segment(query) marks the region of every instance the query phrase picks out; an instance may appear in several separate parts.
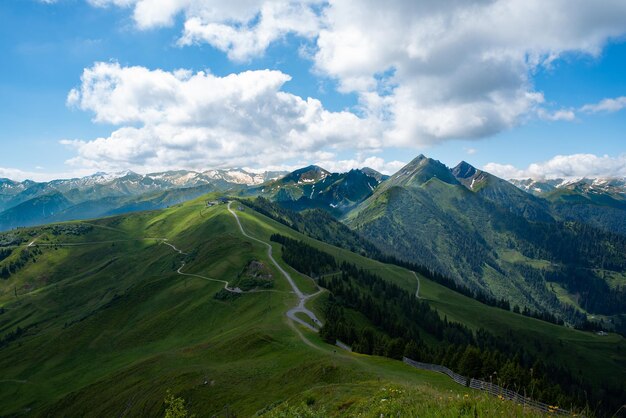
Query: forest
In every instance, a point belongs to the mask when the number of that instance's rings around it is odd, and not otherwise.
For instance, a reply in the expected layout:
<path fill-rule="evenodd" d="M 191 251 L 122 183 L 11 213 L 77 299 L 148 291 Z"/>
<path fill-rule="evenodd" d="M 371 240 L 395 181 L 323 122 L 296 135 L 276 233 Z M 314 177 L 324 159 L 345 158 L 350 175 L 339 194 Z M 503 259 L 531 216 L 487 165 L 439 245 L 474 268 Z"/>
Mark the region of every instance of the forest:
<path fill-rule="evenodd" d="M 261 197 L 257 197 L 254 201 L 246 200 L 241 201 L 257 211 L 304 234 L 331 244 L 388 264 L 393 264 L 413 271 L 452 290 L 479 301 L 487 305 L 514 312 L 555 324 L 564 325 L 564 320 L 547 311 L 532 310 L 527 307 L 512 307 L 509 301 L 503 298 L 497 298 L 478 288 L 470 288 L 445 275 L 425 266 L 402 260 L 392 255 L 384 254 L 368 241 L 335 219 L 328 213 L 319 209 L 306 211 L 299 213 L 284 208 Z M 555 299 L 555 303 L 564 316 L 575 328 L 588 330 L 593 329 L 602 330 L 600 325 L 588 321 L 585 315 L 570 307 L 562 305 Z M 540 276 L 536 278 L 543 280 Z"/>
<path fill-rule="evenodd" d="M 300 272 L 317 272 L 318 284 L 331 293 L 324 308 L 325 324 L 319 333 L 330 345 L 339 340 L 351 346 L 353 351 L 399 359 L 405 356 L 418 361 L 443 365 L 463 375 L 489 381 L 497 376 L 494 382 L 519 392 L 532 393 L 534 399 L 561 405 L 575 405 L 580 407 L 601 405 L 605 412 L 619 408 L 619 399 L 626 399 L 626 388 L 606 385 L 596 391 L 578 375 L 569 370 L 543 360 L 558 348 L 550 346 L 540 339 L 522 341 L 511 331 L 497 336 L 484 329 L 473 331 L 461 324 L 444 318 L 426 302 L 375 274 L 348 263 L 338 264 L 331 255 L 316 249 L 303 242 L 274 234 L 271 239 L 282 244 L 284 261 Z M 354 315 L 348 312 L 355 312 L 368 319 L 369 324 L 354 320 Z"/>

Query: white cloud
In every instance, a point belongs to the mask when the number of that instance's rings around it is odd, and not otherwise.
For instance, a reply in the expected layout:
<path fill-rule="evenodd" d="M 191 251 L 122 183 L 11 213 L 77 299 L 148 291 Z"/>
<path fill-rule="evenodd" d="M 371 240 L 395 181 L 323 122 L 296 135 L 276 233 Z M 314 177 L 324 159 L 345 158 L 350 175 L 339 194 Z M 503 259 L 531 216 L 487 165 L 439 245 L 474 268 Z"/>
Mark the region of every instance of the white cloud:
<path fill-rule="evenodd" d="M 100 7 L 113 6 L 133 7 L 133 18 L 138 28 L 143 29 L 172 25 L 177 15 L 184 14 L 184 29 L 178 44 L 182 46 L 197 43 L 207 43 L 224 52 L 233 60 L 244 61 L 264 53 L 270 44 L 291 33 L 307 38 L 314 38 L 319 31 L 319 11 L 325 2 L 318 0 L 250 0 L 226 2 L 218 0 L 88 0 L 92 5 Z"/>
<path fill-rule="evenodd" d="M 119 126 L 110 136 L 91 140 L 64 140 L 64 144 L 74 148 L 79 155 L 68 162 L 74 166 L 102 170 L 113 170 L 131 168 L 141 171 L 146 165 L 155 170 L 184 166 L 191 168 L 246 166 L 260 167 L 282 163 L 290 159 L 317 159 L 342 148 L 373 149 L 380 147 L 381 128 L 376 121 L 360 118 L 349 112 L 330 112 L 317 100 L 310 98 L 304 99 L 281 90 L 283 84 L 291 78 L 282 72 L 266 70 L 244 72 L 221 77 L 201 72 L 195 74 L 185 70 L 170 72 L 139 67 L 123 67 L 116 63 L 97 63 L 83 72 L 81 85 L 68 94 L 68 104 L 94 113 L 94 121 Z"/>
<path fill-rule="evenodd" d="M 278 1 L 274 2 L 265 2 L 259 6 L 258 16 L 236 17 L 239 23 L 236 27 L 231 22 L 227 23 L 217 22 L 194 16 L 187 19 L 184 25 L 184 33 L 179 41 L 179 45 L 189 45 L 195 43 L 207 43 L 226 53 L 231 60 L 242 61 L 263 54 L 270 44 L 290 33 L 309 38 L 315 37 L 319 30 L 319 18 L 312 6 L 320 2 L 299 2 Z"/>
<path fill-rule="evenodd" d="M 538 109 L 537 113 L 540 118 L 545 120 L 554 121 L 572 121 L 576 119 L 576 115 L 573 109 L 563 109 L 555 111 L 549 111 L 545 109 Z"/>
<path fill-rule="evenodd" d="M 88 169 L 78 169 L 70 171 L 57 172 L 27 171 L 15 168 L 7 167 L 0 167 L 0 178 L 7 178 L 16 181 L 32 180 L 39 182 L 49 181 L 55 179 L 63 179 L 87 176 L 88 175 L 93 174 L 93 171 Z M 42 169 L 41 167 L 36 167 L 36 171 Z"/>
<path fill-rule="evenodd" d="M 566 52 L 572 51 L 597 56 L 608 39 L 626 32 L 626 3 L 618 0 L 592 4 L 583 0 L 569 1 L 512 0 L 463 2 L 453 0 L 436 2 L 403 0 L 387 1 L 337 1 L 325 10 L 325 28 L 320 32 L 315 62 L 318 71 L 336 78 L 344 91 L 353 91 L 360 94 L 376 92 L 381 86 L 381 74 L 389 74 L 382 81 L 397 86 L 391 94 L 377 101 L 387 112 L 394 125 L 387 138 L 389 142 L 399 145 L 440 142 L 449 138 L 477 138 L 490 135 L 518 124 L 527 115 L 541 108 L 544 96 L 533 89 L 532 75 L 537 67 L 549 64 Z M 553 114 L 543 113 L 556 120 L 571 120 L 574 112 L 562 111 Z"/>
<path fill-rule="evenodd" d="M 597 103 L 593 104 L 588 104 L 581 107 L 581 111 L 587 113 L 610 112 L 616 112 L 626 107 L 626 96 L 622 96 L 615 98 L 608 98 L 604 99 Z"/>
<path fill-rule="evenodd" d="M 600 3 L 583 0 L 479 0 L 475 1 L 355 0 L 248 0 L 232 2 L 212 0 L 89 0 L 93 5 L 130 7 L 138 27 L 144 29 L 173 24 L 176 16 L 183 15 L 184 27 L 178 45 L 207 43 L 224 52 L 233 60 L 240 61 L 263 54 L 270 45 L 288 34 L 295 34 L 311 41 L 304 49 L 313 61 L 316 73 L 337 79 L 340 91 L 358 94 L 363 112 L 368 118 L 387 123 L 383 143 L 392 146 L 421 146 L 458 138 L 482 138 L 512 127 L 533 116 L 549 120 L 574 120 L 575 111 L 565 109 L 554 112 L 544 109 L 544 93 L 535 90 L 532 79 L 534 72 L 541 66 L 549 67 L 565 53 L 572 52 L 598 56 L 607 42 L 626 33 L 626 3 L 622 0 L 607 0 Z"/>
<path fill-rule="evenodd" d="M 508 164 L 503 164 L 492 162 L 486 164 L 483 168 L 483 170 L 501 178 L 508 179 L 522 179 L 529 178 L 529 175 L 525 174 L 524 170 L 521 170 L 512 165 Z"/>
<path fill-rule="evenodd" d="M 331 158 L 317 161 L 315 164 L 331 172 L 345 172 L 354 169 L 368 167 L 378 171 L 384 174 L 392 174 L 396 172 L 407 163 L 395 160 L 393 161 L 386 161 L 382 158 L 374 156 L 369 157 L 344 160 L 336 160 Z"/>
<path fill-rule="evenodd" d="M 581 178 L 601 178 L 626 177 L 626 154 L 613 157 L 607 155 L 599 156 L 592 154 L 573 154 L 571 155 L 558 155 L 547 161 L 538 163 L 534 163 L 523 169 L 520 169 L 512 165 L 493 163 L 489 163 L 484 166 L 484 170 L 502 178 L 511 179 L 511 178 L 522 179 L 526 178 L 541 179 L 549 179 L 562 178 L 566 179 Z"/>
<path fill-rule="evenodd" d="M 465 152 L 469 155 L 473 155 L 477 153 L 477 149 L 473 148 L 464 148 Z"/>

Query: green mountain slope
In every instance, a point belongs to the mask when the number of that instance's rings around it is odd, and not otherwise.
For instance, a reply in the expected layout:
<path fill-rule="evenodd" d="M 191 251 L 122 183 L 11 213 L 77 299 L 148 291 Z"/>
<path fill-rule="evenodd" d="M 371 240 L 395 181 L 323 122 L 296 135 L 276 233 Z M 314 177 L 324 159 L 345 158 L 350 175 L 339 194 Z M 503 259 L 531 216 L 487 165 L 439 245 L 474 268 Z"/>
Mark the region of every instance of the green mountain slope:
<path fill-rule="evenodd" d="M 554 218 L 564 221 L 573 221 L 583 223 L 610 232 L 626 235 L 626 202 L 625 183 L 624 179 L 586 179 L 568 182 L 562 179 L 539 181 L 527 179 L 525 180 L 510 180 L 516 186 L 546 200 L 550 206 L 550 210 Z"/>
<path fill-rule="evenodd" d="M 162 413 L 165 393 L 168 388 L 187 399 L 193 411 L 203 416 L 228 410 L 244 417 L 275 402 L 287 399 L 311 387 L 339 387 L 333 399 L 349 399 L 361 383 L 366 397 L 374 379 L 405 385 L 434 385 L 435 390 L 460 390 L 443 376 L 413 370 L 399 362 L 378 358 L 366 359 L 338 352 L 310 334 L 306 341 L 285 317 L 285 311 L 297 302 L 286 282 L 272 265 L 263 246 L 242 236 L 224 205 L 206 209 L 203 199 L 160 212 L 149 212 L 83 223 L 74 223 L 22 231 L 11 243 L 23 242 L 4 263 L 26 252 L 25 261 L 0 286 L 2 344 L 0 348 L 0 403 L 3 415 L 29 411 L 31 415 L 106 416 L 123 414 L 156 416 Z M 274 279 L 270 291 L 223 297 L 222 283 L 175 273 L 185 260 L 184 272 L 235 281 L 252 259 L 263 263 Z M 277 227 L 247 211 L 240 216 L 247 232 L 266 238 Z M 305 293 L 316 291 L 313 282 L 284 265 Z M 183 257 L 158 238 L 165 238 L 189 255 Z"/>
<path fill-rule="evenodd" d="M 306 209 L 319 208 L 338 216 L 348 211 L 371 195 L 374 190 L 387 177 L 369 168 L 351 170 L 345 173 L 331 173 L 317 166 L 310 166 L 295 171 L 280 179 L 252 188 L 243 194 L 248 195 L 258 195 L 280 203 L 283 207 L 297 211 Z"/>
<path fill-rule="evenodd" d="M 600 271 L 608 270 L 617 275 L 626 271 L 626 241 L 620 236 L 578 224 L 554 222 L 546 211 L 543 203 L 499 179 L 463 164 L 453 171 L 437 161 L 420 156 L 378 187 L 373 195 L 348 214 L 345 220 L 348 225 L 374 243 L 384 252 L 414 263 L 425 265 L 471 287 L 489 292 L 499 298 L 504 297 L 518 305 L 561 314 L 570 321 L 575 321 L 576 313 L 561 303 L 548 281 L 561 283 L 572 293 L 580 294 L 582 299 L 596 300 L 603 297 L 612 301 L 614 290 L 604 284 Z M 617 315 L 626 312 L 623 302 L 610 302 L 610 312 Z M 570 268 L 577 268 L 587 279 L 572 281 L 568 272 Z"/>
<path fill-rule="evenodd" d="M 551 204 L 552 210 L 559 219 L 584 223 L 604 230 L 626 235 L 626 196 L 621 189 L 609 188 L 596 188 L 588 182 L 580 181 L 552 191 L 543 195 Z"/>
<path fill-rule="evenodd" d="M 203 198 L 161 211 L 139 213 L 93 221 L 19 230 L 0 240 L 12 252 L 1 264 L 20 261 L 7 280 L 0 280 L 0 329 L 2 341 L 0 345 L 0 403 L 3 415 L 28 412 L 32 415 L 100 416 L 121 415 L 161 415 L 164 409 L 163 400 L 167 389 L 186 399 L 191 410 L 201 416 L 228 412 L 246 417 L 277 402 L 309 403 L 311 397 L 317 409 L 350 416 L 386 386 L 415 391 L 426 397 L 465 393 L 445 376 L 411 369 L 400 362 L 379 357 L 345 353 L 322 342 L 318 336 L 290 323 L 284 313 L 298 302 L 287 283 L 268 258 L 265 246 L 240 234 L 235 221 L 222 204 L 208 209 Z M 479 326 L 504 337 L 512 330 L 531 347 L 537 339 L 558 353 L 553 359 L 558 365 L 576 364 L 587 381 L 623 382 L 624 375 L 623 339 L 613 335 L 601 337 L 552 325 L 483 305 L 421 278 L 420 296 L 448 316 L 474 329 Z M 331 254 L 340 262 L 354 263 L 413 293 L 416 288 L 416 276 L 400 267 L 386 265 L 302 235 L 247 208 L 238 214 L 247 233 L 266 242 L 274 232 L 290 236 Z M 272 273 L 272 286 L 261 293 L 224 294 L 223 284 L 210 278 L 239 283 L 254 259 Z M 272 242 L 275 258 L 292 276 L 303 293 L 315 293 L 316 285 L 281 261 L 282 246 Z M 324 293 L 308 304 L 320 316 L 327 299 Z M 473 396 L 469 402 L 493 408 L 496 401 Z M 182 276 L 176 273 L 184 261 L 183 272 L 201 276 Z M 163 239 L 186 254 L 182 255 L 165 243 Z M 462 405 L 452 402 L 446 407 L 458 409 Z"/>
<path fill-rule="evenodd" d="M 45 223 L 95 218 L 144 210 L 151 210 L 160 209 L 186 201 L 215 190 L 215 185 L 203 185 L 198 187 L 182 188 L 151 192 L 135 196 L 110 196 L 73 204 L 65 195 L 58 193 L 36 197 L 0 213 L 0 231 L 22 226 L 40 225 Z"/>
<path fill-rule="evenodd" d="M 202 416 L 230 412 L 244 417 L 280 401 L 315 403 L 338 415 L 350 415 L 350 404 L 361 407 L 384 387 L 394 386 L 428 396 L 464 392 L 445 376 L 411 369 L 396 360 L 340 352 L 322 342 L 315 334 L 290 324 L 284 313 L 297 302 L 287 282 L 273 266 L 263 245 L 242 236 L 224 204 L 207 209 L 204 198 L 162 211 L 139 213 L 93 221 L 19 230 L 0 240 L 12 253 L 0 263 L 21 261 L 7 280 L 0 280 L 0 331 L 3 339 L 0 345 L 0 403 L 3 415 L 29 411 L 31 415 L 161 415 L 167 388 L 187 400 L 191 410 Z M 504 337 L 512 330 L 531 347 L 536 339 L 543 341 L 539 352 L 550 346 L 557 350 L 554 364 L 567 365 L 575 358 L 585 379 L 597 383 L 611 369 L 610 382 L 624 378 L 623 338 L 615 336 L 601 337 L 548 324 L 482 305 L 422 278 L 420 296 L 449 316 L 476 330 L 479 326 Z M 247 233 L 269 243 L 270 234 L 279 233 L 298 239 L 332 255 L 340 262 L 354 263 L 413 293 L 416 287 L 415 275 L 401 268 L 380 263 L 307 237 L 247 208 L 238 214 Z M 209 280 L 213 278 L 237 284 L 254 259 L 272 273 L 272 287 L 263 292 L 236 295 L 224 293 L 222 283 Z M 292 274 L 302 292 L 315 293 L 316 285 L 281 261 L 282 246 L 272 242 L 275 258 Z M 308 304 L 320 315 L 327 299 L 324 293 Z M 175 272 L 184 263 L 183 272 L 201 276 L 181 276 Z M 494 401 L 475 399 L 471 400 L 493 406 Z M 182 256 L 161 239 L 186 253 Z"/>
<path fill-rule="evenodd" d="M 453 175 L 465 186 L 470 190 L 475 192 L 484 198 L 507 210 L 516 215 L 521 216 L 532 221 L 545 222 L 552 222 L 554 220 L 550 213 L 549 203 L 545 201 L 521 190 L 507 181 L 480 170 L 463 161 L 456 166 L 452 170 Z"/>
<path fill-rule="evenodd" d="M 45 219 L 49 218 L 58 214 L 72 205 L 70 201 L 60 193 L 56 192 L 46 195 L 42 195 L 26 201 L 0 213 L 0 231 L 6 230 L 19 226 L 29 226 L 43 223 Z"/>

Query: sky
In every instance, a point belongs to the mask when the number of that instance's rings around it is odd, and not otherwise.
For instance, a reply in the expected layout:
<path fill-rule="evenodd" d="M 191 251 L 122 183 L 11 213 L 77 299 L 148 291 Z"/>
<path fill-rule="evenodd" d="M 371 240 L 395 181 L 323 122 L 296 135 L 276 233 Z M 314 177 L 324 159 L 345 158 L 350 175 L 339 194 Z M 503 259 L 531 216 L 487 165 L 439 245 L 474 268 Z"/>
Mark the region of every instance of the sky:
<path fill-rule="evenodd" d="M 391 174 L 421 153 L 452 166 L 463 160 L 505 178 L 626 177 L 626 2 L 619 0 L 592 2 L 584 0 L 428 0 L 347 0 L 335 1 L 243 0 L 232 2 L 207 0 L 5 0 L 0 3 L 0 177 L 41 180 L 127 170 L 143 173 L 176 169 L 206 170 L 210 168 L 293 169 L 314 163 L 334 172 L 366 166 Z"/>

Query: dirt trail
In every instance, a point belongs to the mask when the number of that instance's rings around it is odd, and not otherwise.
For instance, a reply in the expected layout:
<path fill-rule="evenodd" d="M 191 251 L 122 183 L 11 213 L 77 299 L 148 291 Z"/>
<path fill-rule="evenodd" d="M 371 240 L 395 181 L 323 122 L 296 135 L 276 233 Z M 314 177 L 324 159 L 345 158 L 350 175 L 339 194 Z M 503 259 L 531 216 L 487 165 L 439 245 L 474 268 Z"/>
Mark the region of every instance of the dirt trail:
<path fill-rule="evenodd" d="M 298 297 L 299 301 L 298 305 L 288 311 L 286 314 L 290 319 L 296 322 L 315 332 L 319 332 L 318 328 L 303 320 L 296 316 L 297 313 L 302 313 L 309 317 L 313 323 L 320 327 L 323 325 L 314 313 L 305 306 L 306 301 L 311 298 L 322 292 L 321 288 L 317 293 L 306 295 L 298 288 L 290 274 L 280 266 L 280 265 L 274 258 L 272 254 L 272 248 L 271 244 L 251 236 L 246 233 L 236 212 L 231 207 L 232 201 L 228 203 L 228 210 L 234 217 L 242 234 L 246 237 L 262 244 L 267 247 L 267 251 L 268 257 L 276 267 L 288 281 L 294 292 Z"/>

